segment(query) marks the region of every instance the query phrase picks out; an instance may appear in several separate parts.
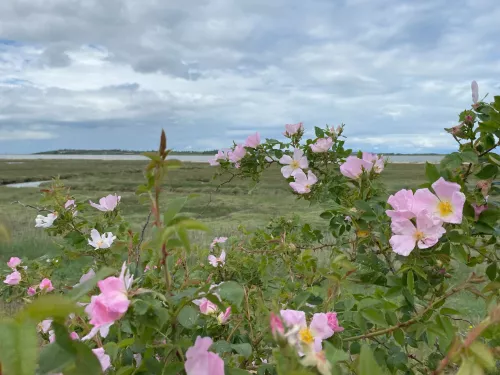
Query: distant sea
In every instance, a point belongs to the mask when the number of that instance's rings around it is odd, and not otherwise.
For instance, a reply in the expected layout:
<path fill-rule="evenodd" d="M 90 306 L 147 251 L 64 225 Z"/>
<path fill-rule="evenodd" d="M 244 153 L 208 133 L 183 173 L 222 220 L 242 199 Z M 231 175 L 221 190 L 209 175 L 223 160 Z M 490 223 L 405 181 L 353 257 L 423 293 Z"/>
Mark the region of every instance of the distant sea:
<path fill-rule="evenodd" d="M 0 160 L 71 160 L 145 160 L 146 158 L 141 155 L 38 155 L 34 154 L 20 155 L 0 155 Z M 426 163 L 424 162 L 438 163 L 443 159 L 444 155 L 394 155 L 392 156 L 387 156 L 389 162 L 398 163 Z M 185 162 L 205 162 L 214 157 L 211 155 L 172 155 L 169 159 L 176 159 Z"/>

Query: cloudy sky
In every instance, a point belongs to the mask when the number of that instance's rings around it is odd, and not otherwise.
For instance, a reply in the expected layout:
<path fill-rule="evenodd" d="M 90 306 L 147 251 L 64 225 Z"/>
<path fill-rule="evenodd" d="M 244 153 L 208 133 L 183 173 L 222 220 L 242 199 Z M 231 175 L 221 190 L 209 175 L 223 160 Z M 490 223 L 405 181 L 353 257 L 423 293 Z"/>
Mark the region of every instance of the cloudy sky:
<path fill-rule="evenodd" d="M 259 131 L 263 137 L 279 137 L 285 124 L 303 121 L 306 127 L 345 124 L 349 147 L 386 152 L 433 152 L 450 150 L 454 144 L 441 129 L 456 124 L 457 113 L 471 104 L 470 81 L 478 80 L 481 95 L 500 93 L 500 50 L 498 46 L 500 4 L 497 0 L 135 0 L 0 0 L 0 153 L 24 153 L 63 148 L 100 148 L 155 149 L 160 128 L 166 129 L 170 148 L 204 150 L 227 146 L 234 139 L 241 142 L 250 132 Z"/>

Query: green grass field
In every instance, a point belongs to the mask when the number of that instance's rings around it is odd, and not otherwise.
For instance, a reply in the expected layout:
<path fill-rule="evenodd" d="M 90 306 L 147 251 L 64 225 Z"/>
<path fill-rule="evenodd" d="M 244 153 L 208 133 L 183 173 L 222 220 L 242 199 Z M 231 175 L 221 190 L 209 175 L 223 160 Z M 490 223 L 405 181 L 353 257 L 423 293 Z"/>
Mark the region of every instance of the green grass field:
<path fill-rule="evenodd" d="M 216 190 L 219 184 L 230 177 L 212 180 L 215 169 L 206 164 L 196 163 L 185 163 L 183 167 L 169 173 L 164 186 L 165 193 L 163 199 L 165 204 L 170 198 L 184 196 L 194 193 L 199 196 L 189 202 L 185 210 L 194 215 L 209 226 L 211 233 L 196 236 L 193 241 L 208 243 L 215 236 L 227 236 L 236 234 L 238 226 L 242 225 L 250 229 L 266 225 L 271 218 L 282 215 L 288 216 L 299 215 L 302 221 L 321 226 L 326 224 L 318 215 L 328 207 L 310 204 L 301 200 L 297 201 L 291 193 L 288 185 L 277 167 L 269 169 L 264 175 L 260 185 L 250 193 L 250 181 L 235 179 Z M 102 196 L 115 192 L 122 196 L 122 212 L 136 229 L 140 228 L 146 219 L 150 207 L 140 202 L 134 191 L 143 180 L 142 172 L 146 162 L 138 161 L 54 160 L 33 160 L 14 164 L 4 161 L 0 162 L 0 180 L 2 184 L 16 182 L 49 180 L 59 175 L 78 201 L 98 200 Z M 36 205 L 40 197 L 39 188 L 15 188 L 0 186 L 0 222 L 7 226 L 12 236 L 11 243 L 0 243 L 0 262 L 4 262 L 11 256 L 35 257 L 55 254 L 57 249 L 52 240 L 40 229 L 34 227 L 35 210 L 27 208 L 13 202 L 19 201 L 25 204 Z M 423 164 L 388 164 L 382 175 L 382 179 L 391 191 L 406 187 L 415 187 L 425 181 Z M 453 302 L 468 312 L 468 316 L 473 320 L 484 312 L 484 304 L 465 294 Z M 74 271 L 70 267 L 64 271 L 70 274 Z"/>

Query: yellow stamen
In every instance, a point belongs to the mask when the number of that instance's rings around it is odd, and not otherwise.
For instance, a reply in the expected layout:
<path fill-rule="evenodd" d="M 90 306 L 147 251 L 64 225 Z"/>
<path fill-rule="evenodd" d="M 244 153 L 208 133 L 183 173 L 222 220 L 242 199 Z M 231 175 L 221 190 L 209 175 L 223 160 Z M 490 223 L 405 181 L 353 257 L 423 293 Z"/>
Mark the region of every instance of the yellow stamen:
<path fill-rule="evenodd" d="M 99 248 L 103 245 L 103 241 L 102 240 L 98 240 L 96 243 L 98 248 Z"/>
<path fill-rule="evenodd" d="M 370 232 L 368 231 L 361 230 L 357 231 L 358 238 L 359 237 L 364 238 L 368 236 Z"/>
<path fill-rule="evenodd" d="M 290 165 L 293 169 L 299 169 L 300 167 L 299 162 L 295 160 L 293 160 Z"/>
<path fill-rule="evenodd" d="M 311 344 L 314 342 L 314 338 L 311 332 L 308 328 L 304 328 L 299 331 L 299 337 L 301 341 L 305 343 L 310 345 Z"/>
<path fill-rule="evenodd" d="M 414 235 L 415 239 L 418 241 L 423 240 L 425 237 L 424 233 L 420 231 L 416 231 Z"/>
<path fill-rule="evenodd" d="M 452 213 L 453 212 L 453 208 L 450 202 L 446 201 L 441 201 L 438 205 L 438 209 L 439 211 L 441 216 L 446 216 Z"/>

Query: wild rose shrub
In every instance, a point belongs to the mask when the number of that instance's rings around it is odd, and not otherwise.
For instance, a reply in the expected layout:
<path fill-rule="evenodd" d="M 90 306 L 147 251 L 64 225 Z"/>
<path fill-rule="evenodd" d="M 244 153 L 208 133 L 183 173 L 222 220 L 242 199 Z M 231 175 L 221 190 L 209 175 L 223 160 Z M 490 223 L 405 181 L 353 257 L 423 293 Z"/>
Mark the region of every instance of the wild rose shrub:
<path fill-rule="evenodd" d="M 209 244 L 192 245 L 188 232 L 208 228 L 181 212 L 189 197 L 171 200 L 162 208 L 159 199 L 166 172 L 180 163 L 166 159 L 169 152 L 163 133 L 158 153 L 147 153 L 150 161 L 145 171 L 146 183 L 137 189 L 138 198 L 150 203 L 151 212 L 142 231 L 134 232 L 121 213 L 122 202 L 117 191 L 95 202 L 77 202 L 58 180 L 44 192 L 43 204 L 48 210 L 36 216 L 36 225 L 56 237 L 64 253 L 59 258 L 28 260 L 12 257 L 5 267 L 2 298 L 26 304 L 18 315 L 0 322 L 0 361 L 2 374 L 186 374 L 191 375 L 250 374 L 437 374 L 460 369 L 460 374 L 494 373 L 500 344 L 500 288 L 498 225 L 499 220 L 497 175 L 500 155 L 493 153 L 500 137 L 500 96 L 489 104 L 478 99 L 477 84 L 473 83 L 473 109 L 460 113 L 460 124 L 448 130 L 458 143 L 458 151 L 446 156 L 440 165 L 425 164 L 428 182 L 415 190 L 386 191 L 379 178 L 386 166 L 382 157 L 364 152 L 353 156 L 351 150 L 344 149 L 343 128 L 315 128 L 316 139 L 304 139 L 304 124 L 285 125 L 284 140 L 261 140 L 257 133 L 228 150 L 221 150 L 209 164 L 220 167 L 217 174 L 251 179 L 257 184 L 263 171 L 276 163 L 289 183 L 290 193 L 326 208 L 320 216 L 329 223 L 325 232 L 297 219 L 274 218 L 267 227 L 252 231 L 242 228 L 242 236 L 226 238 L 222 232 Z M 454 306 L 452 297 L 465 294 L 485 301 L 489 313 L 478 322 L 471 322 Z M 51 277 L 55 268 L 63 267 L 76 259 L 85 260 L 87 265 L 74 280 L 57 280 Z M 467 274 L 457 273 L 467 267 Z"/>

